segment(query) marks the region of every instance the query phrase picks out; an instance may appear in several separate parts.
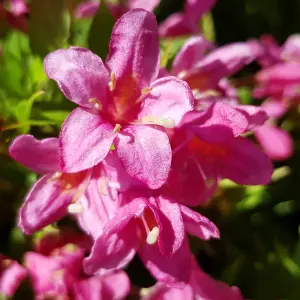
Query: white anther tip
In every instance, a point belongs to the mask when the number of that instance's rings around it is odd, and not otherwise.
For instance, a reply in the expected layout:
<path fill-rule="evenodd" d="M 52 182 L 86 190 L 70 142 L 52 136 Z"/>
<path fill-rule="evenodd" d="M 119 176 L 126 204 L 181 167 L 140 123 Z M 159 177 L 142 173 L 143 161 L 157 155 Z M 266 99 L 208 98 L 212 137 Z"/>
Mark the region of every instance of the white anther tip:
<path fill-rule="evenodd" d="M 174 119 L 170 118 L 163 118 L 159 120 L 159 125 L 163 126 L 167 128 L 173 128 L 175 127 L 175 123 Z"/>
<path fill-rule="evenodd" d="M 146 240 L 147 244 L 151 245 L 156 243 L 158 239 L 159 234 L 159 230 L 160 231 L 158 227 L 157 226 L 153 228 L 148 234 Z"/>
<path fill-rule="evenodd" d="M 84 208 L 82 204 L 76 203 L 72 203 L 74 204 L 70 204 L 67 209 L 68 209 L 68 213 L 71 214 L 79 214 L 83 212 L 84 210 Z"/>

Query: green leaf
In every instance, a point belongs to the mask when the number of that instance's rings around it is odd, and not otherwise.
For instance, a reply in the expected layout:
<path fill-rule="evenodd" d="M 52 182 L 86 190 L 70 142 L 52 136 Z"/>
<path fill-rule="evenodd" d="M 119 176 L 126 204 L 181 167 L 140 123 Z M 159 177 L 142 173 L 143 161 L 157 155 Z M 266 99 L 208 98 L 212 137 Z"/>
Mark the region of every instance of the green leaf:
<path fill-rule="evenodd" d="M 69 36 L 70 26 L 70 17 L 67 4 L 68 0 L 32 0 L 30 7 L 30 14 L 29 31 L 30 43 L 32 50 L 43 57 L 51 51 L 63 47 Z"/>
<path fill-rule="evenodd" d="M 56 110 L 58 111 L 52 110 L 54 111 L 45 111 L 41 112 L 41 115 L 45 117 L 50 120 L 60 122 L 62 123 L 66 118 L 70 112 L 69 111 L 61 110 Z"/>
<path fill-rule="evenodd" d="M 107 7 L 105 3 L 102 2 L 100 7 L 92 23 L 91 28 L 89 34 L 88 42 L 90 50 L 98 55 L 104 60 L 106 59 L 109 49 L 109 44 L 110 38 L 115 21 L 113 17 Z"/>
<path fill-rule="evenodd" d="M 27 100 L 23 100 L 18 103 L 19 104 L 14 107 L 13 113 L 18 122 L 22 124 L 28 122 L 30 119 L 31 114 L 32 106 L 36 98 L 43 94 L 44 93 L 43 91 L 39 91 L 33 95 Z M 30 130 L 30 126 L 31 125 L 27 124 L 20 128 L 22 132 L 22 133 L 26 133 Z"/>
<path fill-rule="evenodd" d="M 210 41 L 214 42 L 216 39 L 215 34 L 215 30 L 213 18 L 211 13 L 206 13 L 208 14 L 203 15 L 201 22 L 202 31 L 205 38 L 209 40 Z"/>

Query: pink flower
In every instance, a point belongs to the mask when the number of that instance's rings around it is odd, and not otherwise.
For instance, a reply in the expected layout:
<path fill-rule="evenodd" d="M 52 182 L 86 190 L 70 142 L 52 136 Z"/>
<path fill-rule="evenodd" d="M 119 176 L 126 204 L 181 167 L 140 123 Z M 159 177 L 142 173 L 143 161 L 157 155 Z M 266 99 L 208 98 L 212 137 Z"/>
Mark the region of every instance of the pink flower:
<path fill-rule="evenodd" d="M 268 68 L 261 70 L 256 76 L 258 83 L 258 87 L 254 90 L 253 95 L 258 98 L 263 98 L 268 97 L 275 101 L 280 101 L 289 104 L 296 103 L 300 101 L 300 62 L 289 62 L 285 63 L 279 63 Z"/>
<path fill-rule="evenodd" d="M 199 25 L 199 21 L 203 14 L 212 9 L 216 2 L 215 0 L 185 0 L 184 12 L 175 13 L 170 16 L 160 25 L 159 30 L 159 34 L 164 37 L 171 36 L 177 36 L 191 34 L 199 33 L 200 30 Z"/>
<path fill-rule="evenodd" d="M 110 181 L 107 176 L 110 176 L 102 163 L 92 169 L 70 174 L 63 173 L 60 166 L 60 159 L 58 143 L 58 139 L 54 138 L 48 138 L 40 141 L 29 135 L 23 135 L 16 138 L 10 147 L 9 151 L 11 156 L 17 161 L 36 172 L 44 174 L 33 186 L 25 198 L 25 202 L 22 206 L 19 212 L 19 227 L 27 234 L 31 234 L 47 225 L 57 221 L 68 213 L 80 214 L 85 208 L 82 203 L 90 202 L 89 195 L 99 195 L 97 199 L 92 201 L 104 201 L 99 191 L 99 182 L 101 181 L 104 188 Z M 110 214 L 117 206 L 117 202 L 112 201 L 108 196 L 105 199 L 107 207 L 111 208 Z M 117 194 L 111 190 L 116 188 L 109 187 L 111 192 L 110 197 Z"/>
<path fill-rule="evenodd" d="M 189 280 L 191 268 L 191 256 L 185 236 L 185 231 L 202 239 L 206 240 L 219 237 L 219 232 L 215 225 L 206 218 L 184 206 L 178 204 L 162 196 L 136 195 L 128 192 L 122 195 L 124 205 L 120 207 L 116 216 L 109 221 L 105 226 L 101 235 L 96 239 L 90 255 L 84 262 L 85 271 L 89 274 L 104 274 L 109 270 L 121 268 L 127 265 L 137 251 L 146 266 L 157 280 L 176 285 Z"/>
<path fill-rule="evenodd" d="M 146 296 L 142 297 L 142 300 L 166 300 L 170 299 L 175 300 L 182 300 L 180 299 L 191 300 L 197 299 L 206 300 L 216 300 L 220 299 L 225 300 L 243 300 L 240 290 L 236 287 L 231 287 L 222 282 L 214 280 L 213 278 L 200 269 L 194 257 L 192 262 L 193 268 L 192 272 L 191 277 L 188 283 L 181 288 L 171 287 L 159 282 L 153 287 L 149 291 Z"/>
<path fill-rule="evenodd" d="M 285 160 L 291 157 L 293 153 L 293 140 L 289 133 L 278 126 L 276 126 L 276 119 L 281 117 L 285 113 L 286 109 L 280 101 L 274 101 L 266 101 L 262 104 L 262 108 L 266 111 L 271 118 L 268 122 L 254 130 L 255 137 L 265 152 L 272 160 L 277 161 Z"/>
<path fill-rule="evenodd" d="M 44 64 L 48 77 L 55 80 L 66 97 L 81 106 L 72 112 L 64 123 L 59 137 L 63 169 L 66 172 L 76 173 L 91 168 L 103 160 L 109 153 L 112 145 L 129 175 L 148 185 L 152 189 L 159 188 L 167 178 L 171 162 L 171 150 L 168 138 L 164 127 L 173 127 L 179 124 L 185 113 L 193 109 L 193 97 L 188 85 L 184 82 L 174 77 L 167 77 L 156 80 L 159 70 L 159 49 L 157 29 L 157 24 L 153 14 L 141 9 L 134 9 L 120 18 L 115 25 L 110 44 L 110 52 L 105 65 L 100 58 L 87 49 L 72 47 L 68 49 L 54 51 L 46 57 Z"/>
<path fill-rule="evenodd" d="M 107 3 L 108 7 L 116 18 L 121 17 L 125 13 L 131 10 L 131 9 L 140 8 L 150 11 L 153 11 L 157 7 L 161 0 L 128 0 L 126 1 L 120 1 L 119 3 L 114 1 L 110 2 L 109 0 Z M 98 9 L 100 5 L 100 0 L 88 0 L 90 1 L 85 1 L 81 3 L 76 7 L 75 14 L 76 18 L 88 18 L 92 17 L 96 14 Z"/>
<path fill-rule="evenodd" d="M 79 247 L 72 243 L 69 243 L 53 249 L 47 256 L 36 252 L 28 252 L 25 254 L 24 261 L 30 277 L 35 295 L 35 299 L 44 299 L 48 297 L 70 297 L 73 299 L 99 299 L 103 300 L 118 299 L 124 299 L 129 292 L 130 282 L 125 272 L 113 272 L 103 276 L 88 277 L 82 273 L 82 263 L 84 256 L 84 249 Z M 47 239 L 43 243 L 45 244 L 50 241 Z M 53 246 L 51 242 L 50 247 Z"/>
<path fill-rule="evenodd" d="M 205 93 L 206 90 L 217 90 L 223 79 L 234 74 L 247 64 L 251 63 L 255 58 L 250 43 L 233 43 L 213 50 L 205 55 L 207 51 L 212 49 L 212 44 L 200 36 L 189 38 L 178 53 L 173 62 L 171 74 L 176 76 L 183 80 L 185 80 L 193 90 L 193 92 L 198 91 L 198 93 Z"/>
<path fill-rule="evenodd" d="M 187 205 L 196 206 L 210 197 L 217 188 L 219 180 L 223 178 L 227 178 L 239 184 L 253 185 L 270 183 L 273 168 L 270 160 L 267 155 L 256 146 L 252 141 L 240 136 L 243 133 L 264 123 L 267 115 L 260 110 L 245 106 L 241 110 L 241 106 L 233 107 L 228 104 L 220 102 L 216 102 L 202 112 L 194 112 L 187 115 L 182 123 L 182 127 L 173 133 L 173 159 L 171 171 L 167 182 L 163 189 L 181 202 Z"/>
<path fill-rule="evenodd" d="M 13 296 L 17 290 L 20 284 L 27 275 L 27 273 L 24 267 L 23 267 L 15 261 L 12 260 L 8 258 L 1 254 L 0 255 L 0 297 L 9 297 L 9 298 Z"/>

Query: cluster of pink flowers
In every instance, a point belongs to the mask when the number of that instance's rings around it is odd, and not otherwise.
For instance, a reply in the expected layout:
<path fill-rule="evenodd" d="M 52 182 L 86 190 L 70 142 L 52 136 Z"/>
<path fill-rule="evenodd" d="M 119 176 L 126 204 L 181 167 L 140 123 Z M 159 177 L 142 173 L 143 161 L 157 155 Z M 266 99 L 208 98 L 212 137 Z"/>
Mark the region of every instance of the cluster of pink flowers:
<path fill-rule="evenodd" d="M 221 236 L 216 225 L 191 208 L 201 205 L 213 195 L 222 179 L 226 178 L 243 185 L 262 185 L 270 182 L 273 169 L 270 157 L 284 158 L 291 154 L 291 144 L 287 155 L 270 153 L 264 135 L 273 126 L 268 119 L 272 115 L 266 107 L 287 103 L 282 98 L 299 99 L 299 36 L 292 37 L 281 49 L 267 40 L 236 43 L 217 48 L 200 35 L 189 38 L 174 59 L 171 70 L 160 69 L 159 35 L 174 35 L 198 32 L 194 26 L 201 14 L 211 8 L 215 1 L 207 1 L 204 8 L 202 1 L 187 1 L 184 13 L 172 15 L 159 29 L 154 14 L 141 8 L 132 9 L 117 20 L 111 36 L 109 55 L 105 62 L 88 49 L 77 47 L 57 50 L 49 54 L 44 61 L 45 72 L 50 79 L 55 80 L 66 98 L 78 105 L 65 120 L 58 137 L 38 140 L 31 135 L 23 135 L 16 138 L 10 147 L 10 155 L 17 161 L 42 176 L 31 188 L 19 212 L 18 226 L 26 234 L 32 234 L 70 214 L 92 241 L 92 245 L 71 247 L 66 244 L 45 252 L 27 253 L 25 257 L 26 268 L 32 280 L 38 300 L 45 295 L 57 296 L 74 295 L 74 299 L 92 299 L 91 290 L 96 291 L 101 299 L 123 299 L 129 291 L 129 280 L 122 270 L 138 254 L 146 267 L 158 282 L 143 299 L 243 299 L 239 289 L 216 281 L 200 269 L 189 247 L 187 235 L 192 235 L 204 240 L 217 239 Z M 227 78 L 258 58 L 264 69 L 256 75 L 259 85 L 254 95 L 271 98 L 262 107 L 240 104 L 237 91 Z M 255 144 L 248 136 L 252 131 L 266 151 Z M 145 1 L 128 1 L 128 10 Z M 17 281 L 10 293 L 24 275 L 23 269 L 19 276 L 10 275 Z M 151 11 L 160 1 L 147 1 Z M 195 9 L 199 2 L 203 7 Z"/>

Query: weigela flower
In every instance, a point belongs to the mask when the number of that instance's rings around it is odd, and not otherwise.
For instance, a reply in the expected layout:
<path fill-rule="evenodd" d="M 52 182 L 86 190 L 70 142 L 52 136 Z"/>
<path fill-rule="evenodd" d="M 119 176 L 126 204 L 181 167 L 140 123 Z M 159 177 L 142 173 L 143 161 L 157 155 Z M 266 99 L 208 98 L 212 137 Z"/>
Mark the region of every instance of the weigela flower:
<path fill-rule="evenodd" d="M 273 168 L 270 160 L 266 154 L 251 141 L 241 135 L 251 129 L 264 123 L 266 119 L 265 113 L 252 107 L 248 107 L 244 110 L 239 109 L 222 102 L 215 102 L 204 111 L 189 113 L 184 119 L 180 127 L 171 134 L 172 138 L 173 158 L 172 165 L 168 180 L 163 189 L 168 192 L 179 201 L 187 205 L 195 206 L 208 199 L 217 188 L 219 180 L 223 178 L 227 178 L 239 184 L 253 185 L 270 183 Z"/>
<path fill-rule="evenodd" d="M 9 298 L 13 296 L 17 290 L 20 284 L 27 275 L 25 268 L 15 261 L 8 258 L 1 254 L 0 255 L 0 298 L 5 297 L 3 298 L 9 297 Z"/>
<path fill-rule="evenodd" d="M 198 266 L 195 258 L 194 257 L 192 262 L 193 268 L 190 280 L 187 284 L 180 288 L 172 287 L 168 286 L 163 283 L 159 282 L 153 287 L 148 290 L 146 296 L 142 297 L 142 300 L 167 300 L 172 299 L 177 300 L 186 299 L 184 300 L 205 299 L 211 299 L 215 300 L 219 299 L 226 300 L 243 300 L 241 293 L 237 287 L 231 287 L 222 282 L 214 280 L 212 277 L 207 274 Z"/>
<path fill-rule="evenodd" d="M 185 0 L 184 12 L 174 13 L 171 15 L 160 25 L 159 30 L 160 35 L 166 37 L 170 36 L 172 37 L 176 36 L 192 34 L 196 34 L 200 32 L 199 21 L 203 14 L 212 9 L 216 2 L 216 0 Z"/>
<path fill-rule="evenodd" d="M 196 36 L 187 40 L 178 53 L 175 58 L 172 65 L 171 74 L 187 82 L 192 89 L 198 105 L 202 105 L 206 102 L 211 103 L 217 101 L 237 102 L 238 98 L 235 90 L 225 78 L 232 75 L 248 64 L 255 60 L 256 57 L 252 49 L 251 43 L 241 43 L 243 42 L 233 43 L 213 50 L 213 45 L 201 36 Z"/>
<path fill-rule="evenodd" d="M 35 299 L 43 299 L 52 297 L 56 299 L 74 299 L 78 300 L 95 298 L 100 300 L 121 299 L 125 298 L 129 291 L 130 283 L 126 273 L 121 271 L 108 273 L 106 276 L 87 277 L 82 271 L 82 263 L 84 256 L 85 248 L 78 247 L 76 244 L 70 243 L 57 247 L 53 247 L 53 243 L 46 235 L 42 243 L 47 250 L 53 248 L 47 255 L 36 252 L 27 252 L 24 257 L 24 261 L 30 277 L 35 295 Z M 75 237 L 73 235 L 68 239 Z M 50 242 L 50 245 L 45 245 Z M 75 239 L 77 243 L 78 238 Z"/>
<path fill-rule="evenodd" d="M 157 7 L 161 0 L 123 0 L 119 1 L 113 0 L 111 1 L 105 1 L 108 7 L 115 17 L 118 18 L 122 16 L 125 13 L 131 10 L 131 9 L 140 8 L 150 11 L 153 11 Z M 98 9 L 100 5 L 100 0 L 91 0 L 80 3 L 75 10 L 75 16 L 78 18 L 88 18 L 92 17 L 96 14 Z"/>
<path fill-rule="evenodd" d="M 253 92 L 254 97 L 261 98 L 268 98 L 268 102 L 281 102 L 281 105 L 287 110 L 289 106 L 300 101 L 300 80 L 299 76 L 300 60 L 300 34 L 294 34 L 289 37 L 284 44 L 280 47 L 276 41 L 270 36 L 263 36 L 260 41 L 252 41 L 253 46 L 253 52 L 256 52 L 258 56 L 258 61 L 264 69 L 257 73 L 256 78 L 258 85 Z"/>
<path fill-rule="evenodd" d="M 88 274 L 101 274 L 107 272 L 107 270 L 116 269 L 126 266 L 137 252 L 146 266 L 157 280 L 170 284 L 178 284 L 189 280 L 191 269 L 191 260 L 190 252 L 185 236 L 187 232 L 200 238 L 206 240 L 219 237 L 219 231 L 213 223 L 203 216 L 163 196 L 150 196 L 146 191 L 144 195 L 136 194 L 136 192 L 126 192 L 121 195 L 123 205 L 118 209 L 118 213 L 103 227 L 103 233 L 96 238 L 95 242 L 90 255 L 84 262 L 85 270 Z M 94 226 L 94 221 L 90 226 Z"/>
<path fill-rule="evenodd" d="M 171 162 L 171 149 L 165 127 L 173 127 L 179 124 L 185 113 L 193 109 L 193 96 L 190 89 L 186 83 L 174 77 L 166 77 L 156 80 L 159 70 L 159 49 L 157 27 L 155 16 L 146 10 L 134 9 L 120 18 L 116 23 L 113 30 L 110 45 L 110 51 L 105 65 L 99 57 L 87 49 L 74 47 L 52 52 L 45 59 L 44 66 L 48 77 L 55 80 L 67 98 L 81 106 L 72 112 L 64 123 L 59 137 L 62 160 L 63 171 L 70 173 L 80 172 L 96 165 L 104 159 L 111 150 L 112 145 L 129 175 L 148 185 L 152 189 L 159 188 L 167 178 Z"/>
<path fill-rule="evenodd" d="M 93 201 L 104 201 L 99 189 L 100 183 L 104 190 L 110 181 L 107 176 L 110 176 L 111 172 L 104 168 L 103 163 L 93 168 L 93 169 L 71 174 L 63 173 L 60 166 L 60 159 L 58 139 L 54 138 L 49 138 L 41 140 L 37 140 L 31 135 L 23 135 L 16 138 L 9 149 L 10 154 L 14 159 L 30 169 L 40 174 L 44 174 L 33 186 L 25 198 L 25 202 L 19 211 L 19 226 L 25 234 L 31 234 L 60 219 L 68 213 L 80 213 L 85 209 L 84 205 L 88 202 L 89 196 L 93 197 Z M 107 212 L 113 214 L 113 210 L 117 208 L 117 203 L 107 196 L 105 197 Z M 109 186 L 110 198 L 117 194 L 113 191 L 116 187 Z"/>

